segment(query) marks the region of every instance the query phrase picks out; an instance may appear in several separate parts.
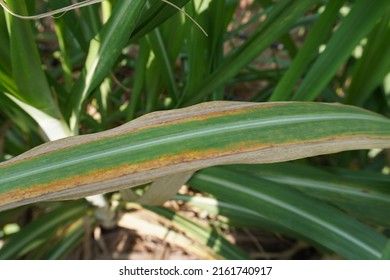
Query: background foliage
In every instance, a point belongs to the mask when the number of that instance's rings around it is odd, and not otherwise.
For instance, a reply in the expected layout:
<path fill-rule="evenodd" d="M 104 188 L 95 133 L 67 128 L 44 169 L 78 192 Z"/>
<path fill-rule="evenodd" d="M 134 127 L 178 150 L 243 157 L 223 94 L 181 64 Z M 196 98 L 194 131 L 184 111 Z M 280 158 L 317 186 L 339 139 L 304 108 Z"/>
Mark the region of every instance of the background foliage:
<path fill-rule="evenodd" d="M 30 21 L 18 19 L 5 12 L 0 13 L 0 155 L 2 162 L 46 142 L 69 136 L 104 131 L 153 111 L 180 108 L 206 101 L 227 100 L 260 102 L 277 101 L 305 101 L 336 102 L 357 106 L 390 117 L 390 53 L 387 48 L 390 37 L 390 3 L 385 0 L 372 1 L 306 0 L 299 1 L 171 0 L 176 5 L 182 8 L 206 30 L 208 37 L 191 21 L 175 9 L 159 0 L 117 0 L 104 2 L 65 13 L 58 17 Z M 52 259 L 64 258 L 87 239 L 96 228 L 112 226 L 120 216 L 141 208 L 166 218 L 176 235 L 172 240 L 204 258 L 246 259 L 251 256 L 229 242 L 225 234 L 235 228 L 265 228 L 309 243 L 325 255 L 334 254 L 351 259 L 370 259 L 389 258 L 390 203 L 389 150 L 351 151 L 290 162 L 264 165 L 241 165 L 212 167 L 198 172 L 189 180 L 190 192 L 178 194 L 163 207 L 135 203 L 149 186 L 144 186 L 99 197 L 91 201 L 47 202 L 0 212 L 0 258 Z M 72 1 L 39 1 L 7 0 L 7 5 L 15 12 L 26 15 L 63 7 Z M 170 207 L 174 202 L 197 208 L 198 219 L 191 219 L 180 210 Z"/>

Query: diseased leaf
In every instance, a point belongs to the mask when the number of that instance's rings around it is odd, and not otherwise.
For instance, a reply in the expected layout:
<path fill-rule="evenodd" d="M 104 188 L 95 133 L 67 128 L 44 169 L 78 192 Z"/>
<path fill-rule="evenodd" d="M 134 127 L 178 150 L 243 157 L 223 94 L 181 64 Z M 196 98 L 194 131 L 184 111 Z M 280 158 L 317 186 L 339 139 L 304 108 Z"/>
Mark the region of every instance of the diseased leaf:
<path fill-rule="evenodd" d="M 390 121 L 384 117 L 355 107 L 332 104 L 293 102 L 269 103 L 221 102 L 210 102 L 187 108 L 150 114 L 112 130 L 94 134 L 63 139 L 43 145 L 0 165 L 0 209 L 6 209 L 34 202 L 53 199 L 77 198 L 99 193 L 109 192 L 154 181 L 165 176 L 196 170 L 215 165 L 238 163 L 267 163 L 284 161 L 347 150 L 390 147 Z"/>

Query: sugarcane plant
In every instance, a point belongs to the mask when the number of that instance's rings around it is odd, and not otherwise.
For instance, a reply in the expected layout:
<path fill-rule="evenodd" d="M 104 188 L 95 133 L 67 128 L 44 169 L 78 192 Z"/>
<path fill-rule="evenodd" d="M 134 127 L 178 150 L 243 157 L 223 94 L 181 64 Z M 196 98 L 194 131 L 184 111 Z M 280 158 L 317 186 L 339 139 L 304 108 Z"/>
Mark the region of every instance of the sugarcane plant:
<path fill-rule="evenodd" d="M 0 0 L 3 11 L 0 16 L 0 157 L 0 259 L 28 258 L 47 259 L 65 258 L 97 225 L 111 227 L 132 210 L 141 208 L 164 217 L 177 231 L 171 241 L 196 253 L 202 258 L 248 259 L 249 255 L 228 241 L 219 227 L 262 228 L 307 242 L 325 254 L 334 254 L 347 259 L 379 259 L 389 257 L 390 169 L 390 53 L 387 46 L 390 36 L 390 3 L 380 0 L 373 5 L 368 0 L 354 1 L 304 1 L 162 0 L 49 1 Z M 218 220 L 218 224 L 202 224 L 169 207 L 166 201 L 177 202 L 202 209 Z M 196 196 L 177 192 L 185 184 L 200 193 Z"/>

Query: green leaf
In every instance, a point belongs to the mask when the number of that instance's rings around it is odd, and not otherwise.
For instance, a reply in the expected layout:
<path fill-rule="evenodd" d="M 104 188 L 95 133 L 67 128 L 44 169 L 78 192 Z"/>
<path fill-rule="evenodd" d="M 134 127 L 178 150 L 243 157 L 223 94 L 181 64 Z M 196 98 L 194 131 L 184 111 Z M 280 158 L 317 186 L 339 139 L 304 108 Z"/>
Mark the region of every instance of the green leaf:
<path fill-rule="evenodd" d="M 366 99 L 370 96 L 376 87 L 383 83 L 385 77 L 390 71 L 390 51 L 388 51 L 388 43 L 390 40 L 390 4 L 386 14 L 373 30 L 367 38 L 368 42 L 363 51 L 363 55 L 358 62 L 356 67 L 352 75 L 352 81 L 347 93 L 346 103 L 357 105 L 362 105 Z"/>
<path fill-rule="evenodd" d="M 384 260 L 390 260 L 390 239 L 389 239 L 385 247 L 385 248 L 382 253 L 381 259 Z"/>
<path fill-rule="evenodd" d="M 166 20 L 174 14 L 179 12 L 178 10 L 171 6 L 159 0 L 152 2 L 151 7 L 146 10 L 144 10 L 134 31 L 131 37 L 131 42 L 135 42 L 144 36 L 155 28 L 159 26 Z M 181 8 L 191 0 L 168 0 L 173 4 Z"/>
<path fill-rule="evenodd" d="M 308 195 L 337 206 L 352 215 L 367 221 L 387 227 L 390 227 L 390 222 L 387 215 L 390 211 L 390 190 L 380 190 L 376 181 L 370 179 L 370 177 L 362 178 L 357 182 L 343 178 L 342 176 L 333 174 L 324 170 L 301 164 L 287 163 L 279 163 L 277 164 L 245 166 L 235 166 L 235 169 L 249 173 L 254 176 L 284 185 L 288 186 L 292 186 Z M 382 174 L 374 174 L 378 180 Z M 362 172 L 358 172 L 363 176 Z"/>
<path fill-rule="evenodd" d="M 20 231 L 14 235 L 12 237 L 0 250 L 0 259 L 16 259 L 42 245 L 58 228 L 62 228 L 66 225 L 71 223 L 84 216 L 88 208 L 86 203 L 82 201 L 74 201 L 76 202 L 66 203 L 50 212 L 35 220 L 26 226 Z"/>
<path fill-rule="evenodd" d="M 162 75 L 168 88 L 168 93 L 173 99 L 175 102 L 177 99 L 179 94 L 175 79 L 172 62 L 173 62 L 168 50 L 169 44 L 166 44 L 162 35 L 160 28 L 157 28 L 148 35 L 149 43 L 151 49 L 154 53 L 156 59 L 156 63 L 159 67 L 161 69 L 160 72 Z M 171 38 L 173 42 L 175 38 Z"/>
<path fill-rule="evenodd" d="M 188 73 L 186 79 L 186 84 L 185 91 L 182 98 L 184 98 L 196 90 L 196 89 L 204 80 L 208 76 L 211 69 L 208 67 L 210 62 L 213 58 L 210 57 L 210 53 L 211 49 L 209 49 L 210 41 L 211 36 L 207 37 L 195 27 L 191 21 L 186 23 L 187 30 L 186 35 L 186 39 L 188 46 L 187 54 L 188 56 Z M 186 6 L 186 11 L 194 17 L 195 17 L 198 23 L 208 30 L 210 24 L 205 24 L 217 19 L 214 15 L 210 16 L 210 12 L 208 9 L 204 9 L 201 14 L 198 15 L 196 10 L 195 3 Z"/>
<path fill-rule="evenodd" d="M 70 123 L 72 131 L 77 132 L 80 110 L 83 103 L 86 98 L 103 80 L 109 72 L 127 43 L 130 36 L 137 22 L 141 12 L 145 4 L 146 0 L 130 0 L 126 1 L 119 1 L 115 3 L 112 14 L 108 21 L 90 43 L 89 50 L 85 66 L 81 76 L 73 89 L 71 97 L 69 100 L 67 112 L 69 115 L 71 112 L 71 121 Z"/>
<path fill-rule="evenodd" d="M 332 167 L 334 168 L 326 168 L 326 170 L 330 172 L 332 176 L 336 176 L 352 183 L 357 184 L 370 185 L 369 189 L 374 191 L 383 193 L 390 194 L 390 190 L 388 186 L 390 185 L 390 176 L 383 174 L 378 174 L 378 172 L 374 172 L 366 170 L 353 171 L 348 169 L 342 168 Z"/>
<path fill-rule="evenodd" d="M 212 216 L 216 216 L 220 215 L 225 216 L 228 220 L 228 224 L 235 227 L 252 228 L 264 228 L 271 229 L 277 232 L 287 233 L 291 236 L 299 237 L 301 239 L 306 237 L 300 235 L 281 224 L 258 212 L 251 210 L 246 207 L 233 202 L 222 201 L 222 200 L 215 198 L 209 197 L 191 196 L 177 195 L 172 199 L 180 201 L 184 201 L 187 204 L 205 211 Z"/>
<path fill-rule="evenodd" d="M 88 52 L 88 46 L 87 37 L 84 31 L 86 23 L 85 20 L 82 16 L 77 16 L 75 11 L 71 11 L 67 11 L 66 13 L 62 14 L 60 18 L 55 20 L 58 22 L 59 21 L 66 26 L 66 28 L 73 36 L 76 40 L 80 47 L 84 52 Z M 53 10 L 62 8 L 67 5 L 69 5 L 72 3 L 68 0 L 63 1 L 50 1 L 48 3 Z"/>
<path fill-rule="evenodd" d="M 13 77 L 18 89 L 18 93 L 9 92 L 26 103 L 53 117 L 59 117 L 60 115 L 59 111 L 52 97 L 41 63 L 38 51 L 31 26 L 31 22 L 11 16 L 8 19 L 9 24 L 11 57 L 12 63 Z M 27 14 L 27 9 L 24 1 L 16 0 L 9 0 L 7 3 L 11 10 L 20 14 Z"/>
<path fill-rule="evenodd" d="M 278 103 L 210 102 L 187 108 L 150 114 L 112 130 L 94 134 L 69 138 L 49 143 L 4 163 L 0 164 L 0 210 L 16 206 L 48 199 L 76 198 L 99 193 L 107 192 L 151 182 L 165 176 L 196 170 L 210 166 L 237 163 L 267 163 L 285 161 L 346 150 L 376 148 L 386 148 L 390 146 L 390 121 L 384 117 L 356 107 L 330 104 L 296 102 Z"/>
<path fill-rule="evenodd" d="M 335 32 L 327 44 L 325 50 L 315 62 L 305 77 L 300 86 L 293 96 L 293 100 L 299 100 L 312 101 L 322 91 L 339 69 L 351 54 L 353 50 L 357 45 L 372 29 L 380 18 L 386 13 L 389 8 L 389 1 L 385 0 L 377 0 L 373 6 L 371 0 L 362 0 L 354 3 L 350 12 Z"/>
<path fill-rule="evenodd" d="M 209 75 L 199 86 L 188 94 L 191 98 L 183 101 L 183 105 L 190 105 L 200 101 L 206 96 L 226 83 L 230 79 L 242 70 L 242 68 L 250 63 L 267 48 L 290 29 L 302 14 L 308 10 L 311 6 L 317 2 L 313 0 L 304 0 L 300 1 L 278 1 L 272 8 L 266 19 L 246 42 L 227 56 L 214 72 Z"/>
<path fill-rule="evenodd" d="M 0 41 L 2 42 L 0 45 L 0 69 L 1 69 L 9 75 L 11 75 L 12 71 L 11 66 L 11 61 L 10 56 L 11 58 L 10 51 L 10 40 L 7 28 L 6 21 L 4 13 L 0 13 Z"/>
<path fill-rule="evenodd" d="M 45 133 L 44 137 L 46 141 L 51 141 L 67 137 L 71 134 L 67 125 L 63 121 L 53 117 L 45 113 L 26 103 L 25 103 L 9 94 L 3 94 L 8 98 L 16 104 L 34 119 L 39 125 Z"/>
<path fill-rule="evenodd" d="M 337 209 L 327 204 L 309 197 L 297 191 L 267 180 L 257 178 L 243 172 L 238 172 L 233 169 L 225 167 L 214 167 L 199 172 L 191 179 L 190 184 L 197 189 L 211 194 L 223 200 L 240 205 L 267 217 L 271 220 L 284 226 L 297 233 L 303 235 L 317 243 L 349 259 L 378 259 L 385 244 L 386 238 L 371 228 L 346 215 Z"/>
<path fill-rule="evenodd" d="M 57 243 L 50 247 L 50 250 L 44 255 L 43 259 L 48 260 L 60 259 L 65 257 L 68 253 L 82 242 L 85 235 L 85 229 L 84 220 L 80 219 L 69 231 L 65 233 Z"/>
<path fill-rule="evenodd" d="M 138 107 L 144 85 L 145 76 L 147 76 L 147 72 L 148 60 L 150 54 L 150 50 L 148 45 L 146 39 L 142 39 L 139 44 L 140 48 L 137 59 L 136 58 L 135 67 L 136 71 L 134 75 L 134 82 L 132 92 L 132 98 L 126 110 L 126 120 L 129 121 L 135 117 L 137 109 L 137 105 Z"/>
<path fill-rule="evenodd" d="M 332 0 L 328 2 L 325 10 L 316 23 L 314 27 L 306 38 L 304 44 L 300 49 L 297 56 L 294 59 L 287 72 L 279 82 L 276 87 L 269 101 L 289 100 L 292 92 L 301 75 L 302 75 L 311 61 L 315 56 L 320 46 L 331 30 L 338 15 L 340 7 L 342 6 L 344 2 L 339 0 Z"/>

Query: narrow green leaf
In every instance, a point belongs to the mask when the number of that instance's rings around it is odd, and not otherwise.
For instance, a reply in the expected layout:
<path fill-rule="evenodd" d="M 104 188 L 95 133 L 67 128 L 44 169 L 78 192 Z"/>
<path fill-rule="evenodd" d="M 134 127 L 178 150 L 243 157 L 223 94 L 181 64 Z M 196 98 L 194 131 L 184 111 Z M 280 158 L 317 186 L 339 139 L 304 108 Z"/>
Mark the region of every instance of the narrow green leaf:
<path fill-rule="evenodd" d="M 214 167 L 199 172 L 191 179 L 190 185 L 202 191 L 208 192 L 221 199 L 240 205 L 265 216 L 274 221 L 283 225 L 291 230 L 303 235 L 349 259 L 376 259 L 380 258 L 383 247 L 386 241 L 385 237 L 366 225 L 362 224 L 338 210 L 318 200 L 313 199 L 297 191 L 269 181 L 256 178 L 242 172 L 238 172 L 226 167 Z"/>
<path fill-rule="evenodd" d="M 60 120 L 49 115 L 45 113 L 26 103 L 25 103 L 9 94 L 4 94 L 28 114 L 37 122 L 44 132 L 43 138 L 47 141 L 51 141 L 67 137 L 71 134 L 68 127 L 63 120 Z"/>
<path fill-rule="evenodd" d="M 84 35 L 83 32 L 84 18 L 81 16 L 77 16 L 75 11 L 72 10 L 72 11 L 65 12 L 67 13 L 61 15 L 61 17 L 57 20 L 62 21 L 63 21 L 67 28 L 76 40 L 82 50 L 86 53 L 88 50 L 88 38 L 85 33 Z M 62 1 L 49 1 L 48 3 L 53 10 L 62 8 L 67 5 L 71 4 L 70 0 L 66 0 Z"/>
<path fill-rule="evenodd" d="M 139 44 L 140 48 L 135 64 L 135 69 L 134 80 L 131 99 L 129 104 L 126 110 L 126 120 L 128 121 L 132 120 L 136 116 L 137 108 L 140 104 L 140 99 L 144 85 L 145 76 L 147 75 L 147 68 L 148 60 L 150 53 L 150 49 L 147 43 L 145 38 L 140 40 Z"/>
<path fill-rule="evenodd" d="M 390 239 L 389 239 L 382 253 L 381 259 L 384 260 L 390 260 Z"/>
<path fill-rule="evenodd" d="M 161 68 L 156 58 L 152 52 L 150 52 L 149 60 L 146 68 L 145 79 L 144 84 L 145 82 L 145 88 L 146 94 L 145 101 L 142 107 L 144 107 L 143 113 L 148 113 L 160 110 L 160 104 L 159 106 L 160 97 L 162 92 L 162 88 L 164 87 L 162 80 L 162 74 L 160 70 Z"/>
<path fill-rule="evenodd" d="M 43 259 L 48 260 L 62 259 L 63 258 L 73 249 L 81 243 L 85 234 L 85 225 L 83 224 L 83 220 L 80 220 L 75 226 L 60 239 L 58 243 L 54 244 L 50 249 L 44 256 Z"/>
<path fill-rule="evenodd" d="M 367 44 L 364 48 L 363 55 L 360 59 L 352 75 L 352 81 L 347 93 L 346 103 L 357 105 L 362 105 L 365 100 L 370 96 L 376 87 L 383 83 L 385 77 L 390 71 L 390 51 L 388 50 L 390 38 L 390 4 L 388 7 L 388 11 L 382 19 L 367 38 Z"/>
<path fill-rule="evenodd" d="M 306 238 L 301 235 L 297 235 L 297 233 L 292 231 L 283 225 L 258 212 L 251 210 L 244 206 L 231 202 L 223 201 L 219 199 L 206 197 L 192 196 L 176 195 L 173 200 L 183 201 L 192 206 L 197 207 L 203 211 L 207 211 L 212 216 L 216 216 L 220 215 L 225 216 L 228 220 L 229 225 L 236 227 L 251 228 L 263 228 L 274 230 L 272 231 L 287 233 L 291 236 L 294 236 L 301 239 Z"/>
<path fill-rule="evenodd" d="M 325 51 L 319 56 L 294 95 L 292 100 L 301 100 L 310 101 L 314 99 L 325 87 L 350 55 L 356 46 L 372 29 L 378 21 L 387 11 L 389 7 L 389 0 L 377 0 L 373 6 L 371 0 L 362 0 L 354 3 L 353 7 L 348 15 L 342 22 L 338 29 L 334 33 L 327 45 Z"/>
<path fill-rule="evenodd" d="M 280 1 L 275 4 L 268 15 L 266 20 L 259 27 L 255 32 L 245 43 L 230 54 L 219 66 L 207 79 L 194 90 L 188 93 L 191 99 L 182 100 L 184 105 L 190 105 L 200 101 L 214 90 L 222 86 L 231 78 L 241 71 L 243 67 L 247 65 L 251 62 L 268 47 L 272 44 L 287 31 L 288 31 L 298 18 L 314 4 L 318 1 L 311 0 L 303 0 L 301 1 Z"/>
<path fill-rule="evenodd" d="M 199 169 L 215 165 L 238 163 L 267 163 L 284 161 L 347 150 L 375 148 L 388 148 L 390 144 L 390 120 L 384 117 L 356 107 L 330 104 L 296 102 L 266 103 L 226 102 L 210 102 L 187 108 L 150 114 L 112 130 L 94 134 L 69 138 L 49 143 L 4 163 L 0 164 L 0 210 L 47 199 L 59 199 L 85 196 L 148 183 L 165 176 Z"/>
<path fill-rule="evenodd" d="M 326 170 L 330 172 L 332 176 L 336 176 L 351 182 L 355 184 L 359 184 L 370 185 L 369 189 L 374 191 L 383 193 L 390 194 L 390 190 L 388 186 L 390 185 L 390 176 L 383 174 L 378 174 L 378 172 L 374 172 L 366 170 L 355 171 L 343 168 L 337 168 L 327 168 Z"/>
<path fill-rule="evenodd" d="M 15 83 L 15 80 L 10 76 L 1 70 L 0 71 L 0 90 L 4 92 L 7 92 L 22 99 L 22 98 L 23 97 L 19 96 L 19 92 Z"/>
<path fill-rule="evenodd" d="M 200 37 L 197 31 L 193 30 L 187 33 L 188 51 L 188 75 L 186 81 L 186 86 L 184 94 L 184 98 L 192 93 L 205 78 L 209 74 L 208 70 L 207 43 L 206 39 Z M 186 24 L 191 24 L 190 22 Z"/>
<path fill-rule="evenodd" d="M 135 42 L 144 36 L 152 30 L 158 26 L 159 26 L 166 20 L 174 14 L 179 12 L 178 10 L 171 6 L 159 0 L 152 2 L 151 7 L 146 10 L 144 10 L 136 27 L 131 37 L 131 42 Z M 191 0 L 170 0 L 171 3 L 181 8 Z"/>
<path fill-rule="evenodd" d="M 103 80 L 109 72 L 126 44 L 137 22 L 141 12 L 145 4 L 146 0 L 130 0 L 126 1 L 119 1 L 114 4 L 112 15 L 108 21 L 90 43 L 86 64 L 81 76 L 76 84 L 68 105 L 68 113 L 72 113 L 71 120 L 71 127 L 74 132 L 77 132 L 78 122 L 81 106 L 86 98 Z"/>
<path fill-rule="evenodd" d="M 9 98 L 8 98 L 6 94 L 0 92 L 0 102 L 2 105 L 2 113 L 6 115 L 10 119 L 12 119 L 15 124 L 25 133 L 29 135 L 33 135 L 36 130 L 36 124 L 30 116 L 24 111 L 14 102 Z M 16 139 L 12 139 L 9 147 L 12 152 L 11 154 L 17 155 L 27 150 L 22 148 L 22 152 L 18 147 L 17 149 L 19 143 Z M 6 147 L 9 145 L 5 145 L 5 149 Z"/>
<path fill-rule="evenodd" d="M 89 5 L 85 7 L 81 10 L 81 18 L 85 19 L 86 23 L 86 28 L 88 31 L 86 38 L 91 38 L 97 34 L 101 29 L 102 23 L 100 17 L 100 12 L 101 4 L 97 5 Z"/>
<path fill-rule="evenodd" d="M 345 3 L 339 0 L 332 0 L 327 3 L 326 8 L 309 34 L 306 38 L 304 44 L 300 49 L 297 56 L 294 59 L 288 70 L 277 85 L 269 101 L 288 100 L 297 82 L 306 69 L 308 65 L 318 51 L 320 46 L 331 30 L 338 15 L 340 7 Z"/>
<path fill-rule="evenodd" d="M 56 106 L 42 68 L 38 51 L 31 26 L 31 22 L 8 15 L 9 28 L 10 32 L 11 54 L 13 78 L 18 88 L 19 92 L 17 97 L 28 104 L 53 117 L 59 118 L 60 114 Z M 20 14 L 27 14 L 27 10 L 25 1 L 15 0 L 9 0 L 7 3 L 11 10 Z"/>
<path fill-rule="evenodd" d="M 330 203 L 361 219 L 384 226 L 390 227 L 390 222 L 387 215 L 390 211 L 390 189 L 387 192 L 379 191 L 375 185 L 376 181 L 371 181 L 365 182 L 370 178 L 363 179 L 358 182 L 354 182 L 320 169 L 304 165 L 289 163 L 279 163 L 277 164 L 245 166 L 236 166 L 235 169 L 251 173 L 254 176 L 288 186 L 292 186 L 308 195 Z M 375 175 L 380 178 L 380 173 Z"/>
<path fill-rule="evenodd" d="M 0 12 L 0 42 L 1 40 L 0 49 L 0 69 L 4 71 L 6 74 L 11 75 L 12 72 L 10 54 L 10 40 L 8 32 L 4 13 Z"/>
<path fill-rule="evenodd" d="M 168 93 L 172 98 L 175 103 L 178 98 L 179 93 L 176 84 L 175 77 L 172 65 L 172 60 L 169 55 L 167 47 L 168 47 L 163 39 L 161 29 L 157 28 L 148 35 L 149 43 L 150 47 L 154 53 L 156 58 L 156 64 L 160 67 L 162 76 L 163 77 L 168 88 Z"/>
<path fill-rule="evenodd" d="M 0 259 L 16 259 L 44 243 L 46 238 L 58 229 L 72 222 L 85 215 L 87 210 L 87 204 L 82 201 L 74 201 L 76 202 L 67 203 L 61 206 L 30 223 L 12 237 L 0 250 Z"/>
<path fill-rule="evenodd" d="M 55 23 L 55 29 L 57 36 L 60 50 L 61 54 L 60 59 L 61 63 L 61 67 L 63 71 L 64 75 L 64 88 L 67 92 L 68 91 L 70 90 L 72 85 L 73 85 L 73 76 L 72 65 L 69 51 L 69 47 L 67 44 L 67 31 L 65 23 L 62 19 L 57 19 Z"/>

